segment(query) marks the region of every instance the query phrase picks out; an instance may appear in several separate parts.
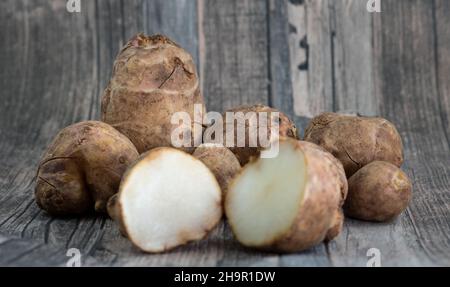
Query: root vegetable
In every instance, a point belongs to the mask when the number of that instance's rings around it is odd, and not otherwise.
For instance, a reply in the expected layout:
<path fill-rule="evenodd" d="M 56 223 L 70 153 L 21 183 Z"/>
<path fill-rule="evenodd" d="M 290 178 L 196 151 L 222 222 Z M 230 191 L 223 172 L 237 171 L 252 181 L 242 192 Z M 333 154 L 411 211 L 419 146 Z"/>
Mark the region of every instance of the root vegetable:
<path fill-rule="evenodd" d="M 249 162 L 250 158 L 259 155 L 261 149 L 263 148 L 261 143 L 258 139 L 255 147 L 250 146 L 250 135 L 255 133 L 256 137 L 260 132 L 260 123 L 258 118 L 255 119 L 256 126 L 250 127 L 250 123 L 254 117 L 250 117 L 244 122 L 234 121 L 234 122 L 229 130 L 230 133 L 233 132 L 234 138 L 234 144 L 230 149 L 236 156 L 241 164 L 244 165 Z M 259 113 L 263 112 L 267 113 L 268 124 L 267 135 L 268 139 L 270 136 L 270 117 L 272 112 L 279 112 L 279 137 L 290 137 L 296 139 L 298 138 L 297 130 L 295 124 L 283 113 L 273 108 L 262 105 L 254 105 L 252 106 L 242 106 L 227 110 L 224 114 L 224 143 L 226 139 L 227 129 L 226 119 L 227 120 L 226 112 L 239 113 L 243 113 L 243 115 L 252 115 L 247 113 L 254 113 L 255 117 Z M 238 147 L 237 135 L 239 137 L 238 128 L 242 128 L 245 132 L 245 147 Z M 251 130 L 251 128 L 256 129 L 257 130 Z"/>
<path fill-rule="evenodd" d="M 334 176 L 328 178 L 326 180 L 335 182 L 335 185 L 338 185 L 340 189 L 340 194 L 334 194 L 338 197 L 335 202 L 338 202 L 335 213 L 333 216 L 333 220 L 328 231 L 326 236 L 325 241 L 330 241 L 337 237 L 341 232 L 344 221 L 344 217 L 342 207 L 346 199 L 348 191 L 348 185 L 346 175 L 341 162 L 323 148 L 315 144 L 309 142 L 303 141 L 298 141 L 303 150 L 305 150 L 310 153 L 316 153 L 316 158 L 320 158 L 328 163 L 324 166 L 330 168 L 329 173 Z"/>
<path fill-rule="evenodd" d="M 212 172 L 215 176 L 220 186 L 223 194 L 227 189 L 230 182 L 236 174 L 240 171 L 241 167 L 239 162 L 234 154 L 227 148 L 223 146 L 219 146 L 211 144 L 203 144 L 198 147 L 194 150 L 193 156 L 197 158 L 203 162 Z"/>
<path fill-rule="evenodd" d="M 99 212 L 105 212 L 107 200 L 117 192 L 122 175 L 130 164 L 139 156 L 135 147 L 126 137 L 110 126 L 104 123 L 95 121 L 87 121 L 68 126 L 59 132 L 47 150 L 39 166 L 37 174 L 37 183 L 35 191 L 35 197 L 39 207 L 54 215 L 82 214 L 94 209 Z"/>
<path fill-rule="evenodd" d="M 204 102 L 199 89 L 199 82 L 192 57 L 184 50 L 175 43 L 163 35 L 147 36 L 140 34 L 132 38 L 125 46 L 116 58 L 112 77 L 102 97 L 102 120 L 116 128 L 133 142 L 139 152 L 142 153 L 156 147 L 167 146 L 172 146 L 171 135 L 176 126 L 171 123 L 171 116 L 177 112 L 187 112 L 194 121 L 194 105 L 199 104 L 202 108 L 197 112 L 204 113 Z M 199 133 L 194 133 L 193 123 L 192 128 L 186 133 L 191 134 L 192 142 L 201 140 L 201 125 Z M 189 152 L 193 150 L 186 147 Z"/>
<path fill-rule="evenodd" d="M 292 252 L 307 249 L 323 241 L 334 222 L 335 213 L 340 203 L 341 193 L 341 186 L 334 173 L 330 161 L 326 160 L 321 153 L 306 148 L 297 140 L 285 138 L 280 138 L 279 153 L 277 157 L 268 159 L 258 158 L 251 161 L 244 167 L 231 184 L 225 198 L 225 212 L 232 230 L 238 241 L 247 247 L 285 252 Z"/>
<path fill-rule="evenodd" d="M 348 177 L 352 176 L 357 170 L 369 163 L 377 160 L 390 162 L 399 168 L 403 162 L 403 150 L 401 138 L 394 125 L 385 119 L 342 115 L 334 113 L 325 113 L 312 119 L 306 130 L 304 140 L 320 145 L 341 161 Z"/>
<path fill-rule="evenodd" d="M 353 218 L 371 221 L 387 221 L 393 219 L 406 209 L 412 197 L 412 186 L 410 180 L 404 172 L 391 163 L 379 161 L 375 161 L 365 166 L 355 173 L 349 180 L 349 194 L 344 206 L 345 214 Z"/>
<path fill-rule="evenodd" d="M 342 207 L 347 196 L 348 190 L 348 184 L 346 176 L 345 171 L 341 162 L 335 158 L 332 154 L 328 152 L 323 148 L 313 143 L 308 142 L 304 141 L 298 141 L 298 143 L 303 149 L 308 151 L 311 153 L 316 153 L 316 157 L 322 157 L 322 160 L 327 161 L 326 166 L 330 168 L 330 173 L 334 176 L 328 180 L 335 180 L 336 184 L 338 184 L 340 188 L 339 207 Z"/>
<path fill-rule="evenodd" d="M 125 174 L 122 180 L 116 203 L 111 202 L 110 213 L 119 223 L 123 231 L 136 247 L 146 252 L 159 252 L 166 251 L 191 241 L 201 239 L 216 226 L 222 215 L 222 205 L 220 188 L 212 172 L 198 159 L 182 151 L 172 148 L 163 147 L 154 149 L 143 155 Z"/>

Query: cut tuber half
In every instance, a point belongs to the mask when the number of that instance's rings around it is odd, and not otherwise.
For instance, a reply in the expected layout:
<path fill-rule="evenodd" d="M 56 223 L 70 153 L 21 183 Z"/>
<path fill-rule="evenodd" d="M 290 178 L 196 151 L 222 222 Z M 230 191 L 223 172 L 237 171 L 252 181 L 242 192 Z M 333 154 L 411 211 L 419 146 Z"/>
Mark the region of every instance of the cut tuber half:
<path fill-rule="evenodd" d="M 221 190 L 213 174 L 201 161 L 182 151 L 172 148 L 156 148 L 145 154 L 127 171 L 122 180 L 117 198 L 112 198 L 108 210 L 110 214 L 119 224 L 124 234 L 140 249 L 147 252 L 159 252 L 166 251 L 191 241 L 203 238 L 220 220 L 222 213 Z"/>
<path fill-rule="evenodd" d="M 225 212 L 232 230 L 238 241 L 246 246 L 261 249 L 283 252 L 292 252 L 306 249 L 324 241 L 329 230 L 335 223 L 334 217 L 341 200 L 341 185 L 333 171 L 330 161 L 325 159 L 321 153 L 314 152 L 314 150 L 302 147 L 302 142 L 293 139 L 281 138 L 278 156 L 270 159 L 256 158 L 245 166 L 231 184 L 226 196 L 225 205 Z"/>

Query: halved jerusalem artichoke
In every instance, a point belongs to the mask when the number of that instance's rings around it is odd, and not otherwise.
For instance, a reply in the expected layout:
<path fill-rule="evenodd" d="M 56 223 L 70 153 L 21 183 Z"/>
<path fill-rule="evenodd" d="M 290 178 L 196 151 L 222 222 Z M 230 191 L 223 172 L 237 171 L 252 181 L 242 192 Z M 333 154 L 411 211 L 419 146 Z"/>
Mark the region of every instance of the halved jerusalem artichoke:
<path fill-rule="evenodd" d="M 250 247 L 281 252 L 292 252 L 307 249 L 325 240 L 329 231 L 335 224 L 335 214 L 341 200 L 341 186 L 334 173 L 330 161 L 324 159 L 323 155 L 302 146 L 301 142 L 293 139 L 280 138 L 279 153 L 277 157 L 268 159 L 262 158 L 256 158 L 245 166 L 231 184 L 226 194 L 225 205 L 225 212 L 232 230 L 238 241 L 244 245 Z"/>
<path fill-rule="evenodd" d="M 122 180 L 117 197 L 111 199 L 108 210 L 111 217 L 118 222 L 123 234 L 127 236 L 135 246 L 146 252 L 159 252 L 166 251 L 191 241 L 203 238 L 220 221 L 222 214 L 222 204 L 220 187 L 212 172 L 198 159 L 182 151 L 167 147 L 154 149 L 142 155 L 140 159 L 126 172 Z"/>

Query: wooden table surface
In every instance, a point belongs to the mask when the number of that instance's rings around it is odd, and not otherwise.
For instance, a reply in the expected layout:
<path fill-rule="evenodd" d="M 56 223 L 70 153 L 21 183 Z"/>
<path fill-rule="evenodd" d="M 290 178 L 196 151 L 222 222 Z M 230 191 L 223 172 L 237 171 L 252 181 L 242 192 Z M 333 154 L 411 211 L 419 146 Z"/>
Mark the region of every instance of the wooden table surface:
<path fill-rule="evenodd" d="M 380 250 L 382 266 L 450 266 L 450 0 L 382 0 L 382 13 L 368 13 L 365 0 L 177 0 L 114 0 L 81 1 L 81 13 L 67 13 L 65 0 L 2 0 L 0 4 L 0 211 L 0 265 L 66 265 L 68 248 L 80 249 L 82 266 L 366 266 L 372 247 Z M 241 104 L 263 103 L 279 108 L 294 119 L 302 134 L 309 117 L 324 111 L 355 111 L 367 115 L 380 115 L 394 122 L 400 131 L 405 147 L 405 170 L 413 181 L 413 199 L 408 209 L 394 222 L 378 224 L 347 219 L 339 239 L 303 252 L 285 255 L 257 252 L 239 247 L 224 222 L 206 239 L 163 254 L 150 255 L 139 252 L 122 236 L 110 219 L 100 216 L 73 218 L 52 218 L 38 208 L 33 197 L 35 171 L 42 153 L 60 128 L 75 122 L 99 118 L 100 97 L 109 79 L 114 59 L 122 44 L 137 32 L 167 34 L 193 54 L 196 61 L 208 110 L 219 111 Z"/>

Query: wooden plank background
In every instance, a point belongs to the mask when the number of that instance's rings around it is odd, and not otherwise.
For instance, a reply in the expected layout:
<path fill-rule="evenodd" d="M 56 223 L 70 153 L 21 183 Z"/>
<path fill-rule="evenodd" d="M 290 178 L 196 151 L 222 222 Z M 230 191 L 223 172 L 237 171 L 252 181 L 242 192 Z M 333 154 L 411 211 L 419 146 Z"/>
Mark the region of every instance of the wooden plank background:
<path fill-rule="evenodd" d="M 0 160 L 0 265 L 65 265 L 68 259 L 66 253 L 69 248 L 78 248 L 81 252 L 83 266 L 366 266 L 368 248 L 379 248 L 383 266 L 450 266 L 450 2 L 446 0 L 382 0 L 382 13 L 367 13 L 365 0 L 197 0 L 111 0 L 81 1 L 81 13 L 67 13 L 65 0 L 5 0 L 0 3 Z M 354 111 L 363 114 L 384 116 L 396 124 L 404 141 L 405 151 L 405 169 L 414 183 L 413 200 L 406 212 L 393 222 L 377 224 L 347 219 L 343 232 L 337 240 L 304 252 L 287 255 L 256 252 L 242 248 L 232 237 L 226 224 L 222 223 L 206 240 L 185 246 L 168 253 L 152 255 L 140 253 L 120 235 L 110 219 L 100 216 L 77 218 L 51 218 L 37 207 L 33 199 L 34 176 L 40 156 L 59 129 L 77 121 L 99 118 L 100 96 L 109 79 L 114 58 L 125 41 L 137 32 L 166 34 L 187 49 L 195 58 L 202 82 L 202 90 L 209 110 L 219 111 L 236 105 L 262 103 L 274 106 L 291 116 L 302 132 L 309 118 L 323 111 Z"/>

